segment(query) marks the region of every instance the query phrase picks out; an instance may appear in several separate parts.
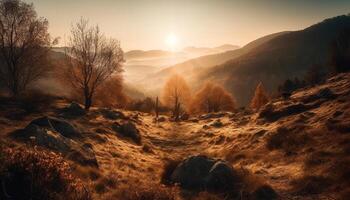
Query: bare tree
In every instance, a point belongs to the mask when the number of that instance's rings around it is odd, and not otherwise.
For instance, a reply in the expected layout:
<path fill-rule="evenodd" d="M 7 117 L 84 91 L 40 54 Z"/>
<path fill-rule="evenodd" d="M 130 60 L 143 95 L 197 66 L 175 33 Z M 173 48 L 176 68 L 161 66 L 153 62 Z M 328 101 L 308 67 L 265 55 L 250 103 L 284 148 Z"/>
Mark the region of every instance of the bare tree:
<path fill-rule="evenodd" d="M 250 104 L 250 108 L 254 110 L 258 110 L 263 106 L 269 102 L 269 98 L 263 86 L 262 82 L 260 82 L 257 87 L 256 86 L 255 92 Z"/>
<path fill-rule="evenodd" d="M 57 42 L 56 39 L 52 44 L 48 30 L 48 21 L 43 18 L 38 18 L 33 6 L 33 4 L 29 4 L 18 0 L 0 0 L 0 54 L 1 58 L 0 75 L 5 84 L 15 97 L 24 91 L 29 85 L 43 76 L 48 70 L 48 60 L 47 58 L 51 45 Z"/>
<path fill-rule="evenodd" d="M 190 90 L 186 82 L 181 76 L 177 75 L 173 75 L 173 76 L 169 78 L 164 87 L 162 96 L 163 102 L 165 105 L 172 108 L 173 116 L 175 120 L 179 120 L 179 119 L 181 112 L 190 101 Z"/>
<path fill-rule="evenodd" d="M 91 107 L 95 93 L 98 87 L 112 76 L 113 74 L 121 72 L 122 63 L 124 62 L 122 49 L 121 49 L 119 41 L 112 39 L 107 39 L 100 31 L 98 26 L 89 26 L 88 20 L 82 19 L 71 28 L 71 36 L 69 42 L 69 47 L 66 51 L 66 55 L 68 68 L 66 75 L 69 81 L 75 90 L 84 96 L 84 101 L 85 109 L 87 110 Z"/>
<path fill-rule="evenodd" d="M 222 111 L 230 111 L 234 110 L 235 106 L 235 104 L 232 95 L 229 93 L 222 87 L 216 84 L 209 82 L 204 85 L 196 94 L 191 103 L 190 110 L 193 113 L 206 113 Z"/>

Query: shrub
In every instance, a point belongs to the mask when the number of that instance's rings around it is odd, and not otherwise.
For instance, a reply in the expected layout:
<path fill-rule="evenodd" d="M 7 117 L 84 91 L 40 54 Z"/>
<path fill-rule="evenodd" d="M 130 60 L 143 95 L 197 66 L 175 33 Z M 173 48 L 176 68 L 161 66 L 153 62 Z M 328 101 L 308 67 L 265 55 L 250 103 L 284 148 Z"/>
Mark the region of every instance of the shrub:
<path fill-rule="evenodd" d="M 266 144 L 268 149 L 272 150 L 277 149 L 281 149 L 285 151 L 286 153 L 290 153 L 306 143 L 310 140 L 310 137 L 304 132 L 300 130 L 296 130 L 292 131 L 288 129 L 281 127 L 279 127 L 275 133 L 268 137 L 267 142 Z"/>
<path fill-rule="evenodd" d="M 133 200 L 173 200 L 177 199 L 176 196 L 177 196 L 174 188 L 168 188 L 161 185 L 153 184 L 152 185 L 142 186 L 138 185 L 134 185 L 121 188 L 119 188 L 117 193 L 114 194 L 112 198 L 108 198 L 110 199 L 114 199 Z"/>
<path fill-rule="evenodd" d="M 2 167 L 0 170 L 0 179 L 4 185 L 3 189 L 0 192 L 1 197 L 16 199 L 35 199 L 39 200 L 44 199 L 62 199 L 62 198 L 70 200 L 89 200 L 91 197 L 89 192 L 80 180 L 73 176 L 68 163 L 64 161 L 62 157 L 55 153 L 40 149 L 28 149 L 24 147 L 17 149 L 6 149 L 2 151 L 3 156 L 1 158 Z"/>
<path fill-rule="evenodd" d="M 23 94 L 23 96 L 19 99 L 20 105 L 20 107 L 29 113 L 38 112 L 42 111 L 42 110 L 46 109 L 52 105 L 57 99 L 57 97 L 44 93 L 38 90 L 30 90 Z"/>
<path fill-rule="evenodd" d="M 212 83 L 208 83 L 198 91 L 192 101 L 189 109 L 191 113 L 206 113 L 224 111 L 233 111 L 235 107 L 235 104 L 232 95 L 228 92 L 222 87 L 216 84 Z"/>
<path fill-rule="evenodd" d="M 269 101 L 269 98 L 262 84 L 262 82 L 260 82 L 256 88 L 255 91 L 254 95 L 250 103 L 250 108 L 254 110 L 259 110 L 262 106 L 266 105 Z"/>

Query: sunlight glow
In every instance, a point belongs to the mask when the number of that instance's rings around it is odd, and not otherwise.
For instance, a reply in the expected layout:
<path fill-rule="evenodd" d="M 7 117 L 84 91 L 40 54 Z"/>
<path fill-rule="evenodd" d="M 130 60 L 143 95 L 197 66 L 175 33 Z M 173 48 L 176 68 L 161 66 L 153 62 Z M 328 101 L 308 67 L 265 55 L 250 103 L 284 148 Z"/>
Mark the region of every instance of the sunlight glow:
<path fill-rule="evenodd" d="M 166 37 L 165 42 L 168 46 L 169 47 L 172 49 L 174 49 L 178 43 L 178 39 L 175 34 L 172 33 L 170 34 Z"/>

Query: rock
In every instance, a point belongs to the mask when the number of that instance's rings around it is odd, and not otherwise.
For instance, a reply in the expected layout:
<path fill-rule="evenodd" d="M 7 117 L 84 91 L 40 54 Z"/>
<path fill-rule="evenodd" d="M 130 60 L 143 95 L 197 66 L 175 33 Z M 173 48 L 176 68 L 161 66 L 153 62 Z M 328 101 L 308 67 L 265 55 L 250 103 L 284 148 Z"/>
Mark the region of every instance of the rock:
<path fill-rule="evenodd" d="M 225 125 L 220 121 L 222 120 L 218 119 L 212 123 L 211 126 L 218 128 L 222 127 Z"/>
<path fill-rule="evenodd" d="M 81 116 L 86 114 L 86 113 L 85 109 L 81 107 L 78 103 L 74 102 L 72 102 L 69 106 L 64 109 L 64 114 L 69 116 L 76 117 Z"/>
<path fill-rule="evenodd" d="M 306 111 L 310 108 L 305 105 L 301 103 L 296 103 L 294 104 L 276 107 L 272 104 L 268 104 L 263 107 L 259 113 L 259 118 L 263 118 L 269 121 L 275 121 L 279 119 L 284 117 L 301 113 Z"/>
<path fill-rule="evenodd" d="M 273 200 L 278 199 L 278 195 L 273 188 L 272 188 L 268 185 L 263 185 L 259 187 L 253 192 L 253 199 L 256 200 Z"/>
<path fill-rule="evenodd" d="M 162 116 L 158 118 L 158 122 L 165 122 L 166 120 L 166 118 Z"/>
<path fill-rule="evenodd" d="M 185 113 L 181 115 L 180 119 L 184 121 L 188 120 L 189 118 L 189 114 Z"/>
<path fill-rule="evenodd" d="M 179 164 L 177 166 L 173 172 L 170 177 L 172 183 L 178 183 L 182 188 L 189 189 L 202 190 L 223 191 L 227 190 L 233 187 L 235 183 L 239 180 L 238 177 L 233 169 L 230 165 L 223 161 L 214 159 L 204 156 L 198 155 L 200 156 L 192 156 L 184 160 Z"/>
<path fill-rule="evenodd" d="M 69 159 L 83 165 L 93 166 L 94 167 L 98 167 L 98 165 L 94 152 L 91 148 L 85 147 L 77 142 L 69 138 L 63 136 L 61 133 L 41 127 L 31 122 L 26 128 L 15 132 L 14 138 L 21 140 L 25 142 L 29 142 L 35 145 L 41 146 L 58 152 Z"/>
<path fill-rule="evenodd" d="M 153 123 L 160 122 L 165 122 L 166 120 L 166 118 L 162 116 L 160 116 L 160 118 L 159 116 L 157 120 L 157 118 L 153 118 Z"/>
<path fill-rule="evenodd" d="M 304 98 L 302 100 L 303 103 L 308 103 L 319 100 L 325 101 L 323 100 L 330 100 L 336 98 L 337 95 L 332 92 L 332 90 L 326 87 L 327 88 L 323 88 L 315 92 L 314 94 L 307 96 Z"/>
<path fill-rule="evenodd" d="M 116 111 L 108 109 L 101 109 L 100 112 L 106 120 L 107 119 L 115 120 L 118 119 L 124 119 L 125 117 L 125 116 L 122 112 L 118 111 Z"/>
<path fill-rule="evenodd" d="M 72 138 L 77 137 L 81 137 L 80 133 L 77 131 L 75 127 L 68 122 L 64 120 L 52 117 L 44 116 L 45 117 L 38 118 L 32 121 L 30 124 L 36 125 L 42 128 L 43 128 L 54 131 L 59 133 L 65 137 Z"/>
<path fill-rule="evenodd" d="M 121 125 L 120 125 L 116 123 L 112 125 L 112 129 L 118 133 L 119 134 L 125 137 L 131 138 L 132 140 L 138 144 L 142 143 L 141 142 L 141 136 L 139 132 L 139 131 L 135 125 L 135 124 L 130 121 L 129 121 L 125 123 Z"/>
<path fill-rule="evenodd" d="M 218 118 L 223 117 L 227 114 L 223 112 L 219 112 L 217 113 L 210 113 L 203 115 L 202 114 L 199 118 L 202 120 L 214 118 Z"/>
<path fill-rule="evenodd" d="M 196 118 L 192 118 L 190 121 L 194 123 L 196 123 L 200 121 Z"/>

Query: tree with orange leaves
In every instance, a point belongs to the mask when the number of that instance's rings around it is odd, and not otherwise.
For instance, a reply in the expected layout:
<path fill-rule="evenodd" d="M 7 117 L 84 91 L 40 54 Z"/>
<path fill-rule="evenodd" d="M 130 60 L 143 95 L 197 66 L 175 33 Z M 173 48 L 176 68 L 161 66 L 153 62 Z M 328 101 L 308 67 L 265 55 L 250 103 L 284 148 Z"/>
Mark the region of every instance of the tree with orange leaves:
<path fill-rule="evenodd" d="M 162 100 L 164 104 L 172 109 L 174 119 L 179 121 L 179 117 L 181 113 L 186 107 L 190 101 L 190 90 L 185 80 L 179 75 L 174 75 L 169 78 L 164 87 L 162 95 Z"/>
<path fill-rule="evenodd" d="M 230 111 L 234 110 L 235 106 L 234 100 L 231 94 L 225 90 L 222 86 L 209 82 L 204 85 L 196 94 L 191 103 L 190 108 L 191 113 L 206 113 L 222 111 Z"/>
<path fill-rule="evenodd" d="M 263 86 L 262 82 L 260 82 L 256 88 L 255 91 L 254 95 L 250 103 L 250 108 L 254 110 L 258 110 L 263 106 L 269 102 L 269 98 Z"/>

